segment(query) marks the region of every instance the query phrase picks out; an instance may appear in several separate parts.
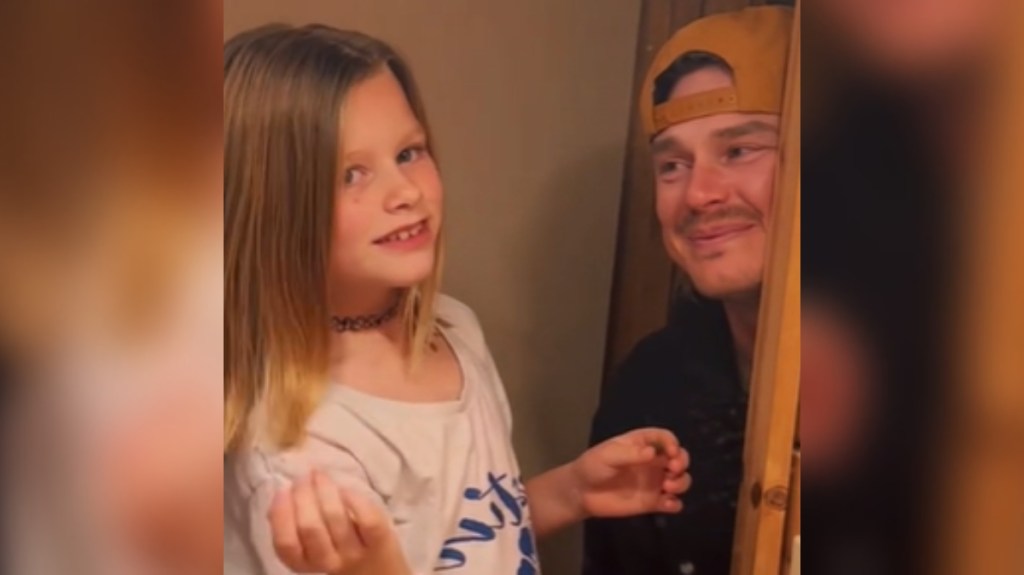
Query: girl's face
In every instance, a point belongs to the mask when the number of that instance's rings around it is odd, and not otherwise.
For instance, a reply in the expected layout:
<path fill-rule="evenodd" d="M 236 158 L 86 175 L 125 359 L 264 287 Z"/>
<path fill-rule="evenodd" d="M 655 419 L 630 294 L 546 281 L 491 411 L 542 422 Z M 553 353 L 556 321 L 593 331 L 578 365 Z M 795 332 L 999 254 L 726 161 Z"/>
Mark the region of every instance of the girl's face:
<path fill-rule="evenodd" d="M 384 69 L 350 89 L 341 110 L 338 180 L 336 184 L 330 263 L 332 287 L 343 291 L 411 287 L 423 281 L 431 274 L 435 264 L 435 247 L 442 220 L 442 188 L 437 168 L 428 150 L 425 129 L 414 114 L 399 82 L 389 70 Z"/>

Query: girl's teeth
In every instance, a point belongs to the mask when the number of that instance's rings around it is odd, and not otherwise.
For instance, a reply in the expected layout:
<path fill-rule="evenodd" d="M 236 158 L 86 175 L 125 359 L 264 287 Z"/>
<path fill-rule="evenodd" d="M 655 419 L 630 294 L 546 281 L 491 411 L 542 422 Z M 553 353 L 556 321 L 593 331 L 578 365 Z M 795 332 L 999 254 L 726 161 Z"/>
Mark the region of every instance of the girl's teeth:
<path fill-rule="evenodd" d="M 412 237 L 418 236 L 424 229 L 423 225 L 418 225 L 418 226 L 410 230 L 401 231 L 386 238 L 385 242 L 404 241 Z"/>

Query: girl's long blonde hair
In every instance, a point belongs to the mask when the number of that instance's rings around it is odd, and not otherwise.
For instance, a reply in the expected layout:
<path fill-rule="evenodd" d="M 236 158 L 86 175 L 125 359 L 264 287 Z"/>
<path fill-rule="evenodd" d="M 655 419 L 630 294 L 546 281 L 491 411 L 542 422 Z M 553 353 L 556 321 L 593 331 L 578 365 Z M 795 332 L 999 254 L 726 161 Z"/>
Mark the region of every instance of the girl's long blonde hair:
<path fill-rule="evenodd" d="M 225 331 L 225 451 L 235 450 L 251 438 L 254 415 L 259 414 L 261 436 L 280 448 L 293 445 L 302 439 L 307 421 L 320 400 L 327 381 L 329 322 L 326 286 L 338 157 L 339 111 L 348 89 L 385 67 L 398 79 L 413 111 L 429 135 L 423 105 L 408 66 L 388 45 L 365 35 L 318 25 L 300 27 L 270 25 L 239 34 L 226 43 L 224 57 Z M 405 291 L 400 305 L 410 362 L 415 365 L 434 330 L 433 302 L 440 283 L 441 245 L 438 240 L 433 272 L 423 283 Z"/>

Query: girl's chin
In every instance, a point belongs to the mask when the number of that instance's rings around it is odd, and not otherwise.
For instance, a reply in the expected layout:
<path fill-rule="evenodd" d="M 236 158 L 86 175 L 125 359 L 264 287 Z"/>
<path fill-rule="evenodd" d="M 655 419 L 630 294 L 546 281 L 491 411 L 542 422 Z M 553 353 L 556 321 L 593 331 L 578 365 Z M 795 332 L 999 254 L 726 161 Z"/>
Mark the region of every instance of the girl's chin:
<path fill-rule="evenodd" d="M 400 279 L 388 282 L 385 284 L 392 289 L 399 290 L 407 290 L 420 285 L 428 279 L 429 275 L 422 275 L 424 276 L 419 276 Z"/>
<path fill-rule="evenodd" d="M 381 275 L 374 283 L 386 289 L 404 290 L 412 288 L 425 282 L 430 276 L 430 269 L 423 273 L 410 273 L 407 269 L 404 273 L 400 273 Z"/>
<path fill-rule="evenodd" d="M 429 278 L 434 270 L 434 257 L 410 259 L 398 262 L 388 262 L 384 265 L 370 269 L 365 269 L 357 274 L 332 274 L 334 286 L 344 289 L 366 289 L 370 290 L 383 289 L 407 289 L 421 284 Z"/>

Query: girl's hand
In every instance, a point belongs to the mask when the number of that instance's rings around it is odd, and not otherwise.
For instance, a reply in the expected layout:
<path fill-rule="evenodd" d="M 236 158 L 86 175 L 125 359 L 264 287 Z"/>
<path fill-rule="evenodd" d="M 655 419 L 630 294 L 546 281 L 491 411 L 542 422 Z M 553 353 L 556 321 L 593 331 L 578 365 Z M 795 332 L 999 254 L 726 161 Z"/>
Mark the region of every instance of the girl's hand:
<path fill-rule="evenodd" d="M 686 472 L 689 462 L 687 453 L 680 447 L 677 439 L 670 431 L 656 428 L 644 428 L 625 433 L 591 448 L 573 463 L 577 495 L 584 516 L 617 517 L 651 513 L 679 513 L 683 507 L 678 497 L 689 488 L 692 479 Z"/>
<path fill-rule="evenodd" d="M 322 472 L 314 472 L 311 477 L 296 482 L 290 490 L 283 490 L 276 495 L 269 514 L 275 551 L 285 566 L 297 573 L 327 573 L 331 575 L 404 575 L 410 573 L 390 525 L 389 519 L 378 507 L 362 498 L 340 490 Z"/>

